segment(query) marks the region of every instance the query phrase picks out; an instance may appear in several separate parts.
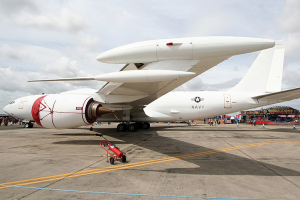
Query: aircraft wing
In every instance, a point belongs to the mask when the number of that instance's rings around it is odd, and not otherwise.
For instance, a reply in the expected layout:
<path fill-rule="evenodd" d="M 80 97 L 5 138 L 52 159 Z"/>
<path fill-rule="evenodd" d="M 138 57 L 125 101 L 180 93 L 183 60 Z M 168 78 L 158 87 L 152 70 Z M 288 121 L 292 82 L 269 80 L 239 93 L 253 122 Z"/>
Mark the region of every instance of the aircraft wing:
<path fill-rule="evenodd" d="M 259 101 L 273 101 L 280 102 L 287 101 L 300 98 L 300 88 L 293 88 L 295 89 L 291 89 L 277 92 L 263 95 L 259 95 L 251 98 L 256 99 Z"/>
<path fill-rule="evenodd" d="M 141 98 L 134 101 L 129 104 L 133 107 L 132 112 L 136 112 L 144 108 L 148 104 L 160 97 L 176 88 L 195 77 L 211 68 L 228 59 L 230 57 L 219 57 L 217 58 L 206 59 L 200 60 L 170 60 L 154 62 L 147 64 L 128 64 L 120 71 L 131 70 L 174 70 L 186 72 L 194 72 L 195 74 L 191 76 L 182 77 L 177 79 L 155 82 L 126 83 L 121 83 L 109 82 L 101 88 L 98 92 L 102 94 L 116 96 L 140 96 Z"/>
<path fill-rule="evenodd" d="M 125 65 L 120 71 L 91 77 L 82 77 L 64 78 L 54 79 L 32 80 L 27 82 L 54 81 L 87 81 L 91 80 L 104 81 L 109 81 L 97 92 L 105 97 L 105 103 L 110 104 L 123 103 L 121 104 L 128 103 L 133 107 L 140 106 L 143 108 L 148 104 L 165 94 L 171 91 L 186 82 L 229 58 L 231 56 L 224 57 L 208 58 L 200 60 L 171 60 L 159 61 L 143 64 L 145 63 L 133 63 Z"/>

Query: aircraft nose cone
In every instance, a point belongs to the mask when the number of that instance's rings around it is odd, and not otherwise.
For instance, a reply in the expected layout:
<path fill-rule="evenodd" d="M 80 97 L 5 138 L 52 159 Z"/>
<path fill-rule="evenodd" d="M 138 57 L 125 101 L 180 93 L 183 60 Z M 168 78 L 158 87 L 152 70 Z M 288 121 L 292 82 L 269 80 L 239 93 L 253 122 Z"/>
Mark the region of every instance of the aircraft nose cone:
<path fill-rule="evenodd" d="M 98 55 L 96 59 L 101 62 L 106 63 L 111 63 L 115 64 L 114 54 L 112 50 L 110 50 L 105 52 L 104 52 L 99 55 Z"/>
<path fill-rule="evenodd" d="M 3 110 L 6 114 L 9 114 L 9 105 L 8 105 L 4 107 Z"/>

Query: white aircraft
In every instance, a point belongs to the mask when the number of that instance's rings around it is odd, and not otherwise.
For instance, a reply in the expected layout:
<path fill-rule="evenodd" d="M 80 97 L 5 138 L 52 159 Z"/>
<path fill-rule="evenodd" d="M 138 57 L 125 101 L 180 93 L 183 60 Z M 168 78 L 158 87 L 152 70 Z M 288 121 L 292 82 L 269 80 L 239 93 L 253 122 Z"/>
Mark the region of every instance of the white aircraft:
<path fill-rule="evenodd" d="M 290 100 L 300 98 L 300 88 L 285 91 L 281 91 L 282 74 L 284 55 L 284 43 L 265 39 L 234 37 L 194 37 L 192 38 L 184 38 L 157 40 L 135 43 L 115 48 L 101 54 L 97 57 L 98 61 L 109 63 L 123 63 L 127 64 L 120 71 L 91 77 L 72 78 L 45 80 L 35 80 L 29 82 L 44 81 L 72 81 L 95 80 L 108 82 L 100 90 L 86 89 L 64 92 L 59 94 L 37 95 L 19 98 L 4 108 L 5 112 L 13 117 L 29 120 L 47 128 L 56 128 L 60 129 L 77 127 L 83 125 L 88 125 L 96 121 L 109 122 L 121 122 L 117 127 L 117 131 L 135 131 L 139 128 L 149 129 L 149 122 L 164 121 L 181 121 L 211 117 Z M 169 92 L 188 81 L 232 56 L 261 50 L 261 52 L 243 79 L 234 87 L 227 91 Z M 34 126 L 30 122 L 29 127 Z"/>

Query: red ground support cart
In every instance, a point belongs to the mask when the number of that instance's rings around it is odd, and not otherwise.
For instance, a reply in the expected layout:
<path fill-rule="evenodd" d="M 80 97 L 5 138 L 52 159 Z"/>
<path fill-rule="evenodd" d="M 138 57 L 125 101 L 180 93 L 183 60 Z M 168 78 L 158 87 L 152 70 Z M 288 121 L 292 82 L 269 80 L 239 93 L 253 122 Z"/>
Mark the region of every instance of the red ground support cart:
<path fill-rule="evenodd" d="M 100 134 L 96 134 L 96 136 L 99 136 L 104 138 L 106 140 L 102 142 L 100 142 L 100 146 L 107 152 L 107 163 L 110 162 L 110 164 L 114 164 L 115 161 L 122 161 L 123 163 L 126 162 L 126 157 L 122 151 L 112 143 L 107 140 L 104 136 Z M 110 159 L 108 159 L 108 158 L 110 154 Z"/>

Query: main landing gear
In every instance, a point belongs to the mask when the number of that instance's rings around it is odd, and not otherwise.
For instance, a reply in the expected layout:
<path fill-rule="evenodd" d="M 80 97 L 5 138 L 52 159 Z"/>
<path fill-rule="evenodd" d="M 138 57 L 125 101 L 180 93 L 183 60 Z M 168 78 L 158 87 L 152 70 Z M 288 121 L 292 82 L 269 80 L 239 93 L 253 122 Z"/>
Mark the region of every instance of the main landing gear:
<path fill-rule="evenodd" d="M 140 122 L 136 122 L 138 123 L 132 123 L 128 125 L 124 123 L 122 123 L 118 124 L 117 129 L 118 132 L 123 132 L 127 131 L 127 130 L 131 132 L 135 132 L 139 129 L 149 129 L 150 127 L 150 123 L 146 122 L 142 123 Z"/>
<path fill-rule="evenodd" d="M 34 124 L 31 122 L 27 123 L 25 123 L 24 126 L 24 128 L 33 128 Z"/>

